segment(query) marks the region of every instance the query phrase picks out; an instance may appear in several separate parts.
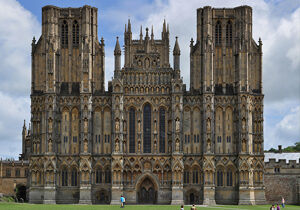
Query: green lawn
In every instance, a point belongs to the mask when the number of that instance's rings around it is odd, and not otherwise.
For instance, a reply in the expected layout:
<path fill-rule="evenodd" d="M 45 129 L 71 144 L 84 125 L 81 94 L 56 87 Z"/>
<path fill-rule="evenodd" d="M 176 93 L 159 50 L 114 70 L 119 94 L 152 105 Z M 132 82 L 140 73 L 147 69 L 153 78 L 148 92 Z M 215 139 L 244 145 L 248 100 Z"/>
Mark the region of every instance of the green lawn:
<path fill-rule="evenodd" d="M 63 210 L 81 209 L 86 210 L 113 210 L 120 209 L 120 206 L 116 205 L 110 205 L 112 206 L 106 205 L 51 205 L 29 204 L 7 203 L 0 203 L 0 209 L 11 210 L 54 210 L 58 209 Z M 202 209 L 213 210 L 234 210 L 238 209 L 251 210 L 269 210 L 270 205 L 249 206 L 235 206 L 229 205 L 223 206 L 219 205 L 217 206 L 201 207 L 197 207 L 198 210 Z M 129 205 L 125 206 L 124 210 L 174 210 L 179 210 L 181 206 L 161 205 Z M 289 205 L 283 210 L 300 210 L 300 206 Z M 188 210 L 192 207 L 188 206 L 185 206 L 185 210 Z"/>

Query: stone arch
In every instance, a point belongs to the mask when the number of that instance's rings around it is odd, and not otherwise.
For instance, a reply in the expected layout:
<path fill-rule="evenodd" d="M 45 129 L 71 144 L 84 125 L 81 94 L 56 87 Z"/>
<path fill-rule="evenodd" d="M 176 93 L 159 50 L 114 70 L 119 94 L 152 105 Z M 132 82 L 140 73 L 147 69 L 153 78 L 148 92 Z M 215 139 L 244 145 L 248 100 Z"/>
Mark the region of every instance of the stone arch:
<path fill-rule="evenodd" d="M 137 195 L 137 203 L 150 203 L 155 204 L 157 200 L 157 194 L 159 187 L 159 181 L 157 177 L 150 173 L 145 173 L 137 179 L 136 183 Z"/>

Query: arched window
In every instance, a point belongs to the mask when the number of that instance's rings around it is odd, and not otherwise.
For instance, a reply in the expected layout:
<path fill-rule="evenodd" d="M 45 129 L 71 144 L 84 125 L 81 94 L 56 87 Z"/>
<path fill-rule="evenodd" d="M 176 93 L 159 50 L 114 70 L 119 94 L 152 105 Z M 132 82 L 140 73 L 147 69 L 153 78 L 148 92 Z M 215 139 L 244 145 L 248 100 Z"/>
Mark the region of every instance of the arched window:
<path fill-rule="evenodd" d="M 75 20 L 73 24 L 73 46 L 78 47 L 79 43 L 79 26 L 77 21 Z"/>
<path fill-rule="evenodd" d="M 135 110 L 134 108 L 130 108 L 129 115 L 129 151 L 130 153 L 134 153 L 135 151 Z"/>
<path fill-rule="evenodd" d="M 221 23 L 219 20 L 216 24 L 215 29 L 215 44 L 217 45 L 221 45 L 222 35 L 222 30 Z"/>
<path fill-rule="evenodd" d="M 232 43 L 232 25 L 231 21 L 228 21 L 227 25 L 226 26 L 226 44 L 231 45 Z"/>
<path fill-rule="evenodd" d="M 68 186 L 68 173 L 66 169 L 62 170 L 61 174 L 62 182 L 62 186 Z"/>
<path fill-rule="evenodd" d="M 199 182 L 199 171 L 198 170 L 194 170 L 193 173 L 193 182 L 194 184 L 198 184 Z"/>
<path fill-rule="evenodd" d="M 159 145 L 159 149 L 160 153 L 165 153 L 165 134 L 166 130 L 165 123 L 165 110 L 164 108 L 160 108 L 159 113 L 159 136 L 160 140 Z"/>
<path fill-rule="evenodd" d="M 97 169 L 96 172 L 96 182 L 97 184 L 102 183 L 102 175 L 103 173 L 101 169 Z"/>
<path fill-rule="evenodd" d="M 77 186 L 77 170 L 75 169 L 72 170 L 71 179 L 71 186 Z"/>
<path fill-rule="evenodd" d="M 143 149 L 144 153 L 151 153 L 151 108 L 150 104 L 146 104 L 144 107 L 143 126 L 144 124 L 143 131 L 143 138 L 144 136 Z"/>
<path fill-rule="evenodd" d="M 220 170 L 218 170 L 217 173 L 217 186 L 223 186 L 223 172 Z"/>
<path fill-rule="evenodd" d="M 227 186 L 232 186 L 232 171 L 227 171 Z"/>
<path fill-rule="evenodd" d="M 61 44 L 63 48 L 69 47 L 68 46 L 68 25 L 66 21 L 64 20 L 62 25 L 61 28 Z"/>
<path fill-rule="evenodd" d="M 105 183 L 111 183 L 111 172 L 109 168 L 108 167 L 105 171 Z"/>
<path fill-rule="evenodd" d="M 185 184 L 189 184 L 189 170 L 188 169 L 184 171 L 184 182 Z"/>

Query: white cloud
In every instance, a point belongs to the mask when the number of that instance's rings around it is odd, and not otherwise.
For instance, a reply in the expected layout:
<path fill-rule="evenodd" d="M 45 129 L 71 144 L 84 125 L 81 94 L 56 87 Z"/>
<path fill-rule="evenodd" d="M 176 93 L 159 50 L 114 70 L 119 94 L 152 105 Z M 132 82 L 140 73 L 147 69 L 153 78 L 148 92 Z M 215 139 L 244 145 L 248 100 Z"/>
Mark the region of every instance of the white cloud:
<path fill-rule="evenodd" d="M 21 141 L 21 135 L 24 118 L 25 119 L 29 120 L 30 114 L 30 96 L 31 56 L 31 48 L 30 46 L 33 35 L 40 35 L 40 25 L 34 16 L 28 11 L 23 8 L 17 1 L 13 0 L 8 1 L 0 0 L 0 82 L 0 157 L 16 157 L 21 151 L 22 142 Z"/>

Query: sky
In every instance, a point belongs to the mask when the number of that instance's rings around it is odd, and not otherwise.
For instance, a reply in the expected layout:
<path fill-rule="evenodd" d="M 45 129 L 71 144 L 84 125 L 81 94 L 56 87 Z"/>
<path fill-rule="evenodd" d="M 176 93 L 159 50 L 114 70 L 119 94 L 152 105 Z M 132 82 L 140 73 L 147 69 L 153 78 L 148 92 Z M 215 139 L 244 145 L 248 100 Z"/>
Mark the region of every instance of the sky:
<path fill-rule="evenodd" d="M 248 5 L 253 8 L 253 39 L 257 42 L 260 36 L 263 43 L 263 91 L 265 95 L 264 102 L 264 149 L 275 148 L 280 144 L 284 147 L 291 145 L 300 140 L 300 0 L 245 0 L 241 1 L 233 0 L 228 1 L 220 0 L 191 0 L 187 1 L 181 0 L 112 0 L 108 1 L 100 0 L 22 0 L 0 0 L 0 158 L 17 158 L 22 149 L 22 129 L 25 118 L 27 127 L 30 119 L 31 47 L 31 42 L 34 35 L 38 39 L 41 34 L 41 8 L 46 5 L 54 5 L 60 7 L 80 7 L 84 5 L 90 5 L 98 8 L 98 38 L 104 37 L 105 43 L 105 84 L 107 89 L 107 83 L 113 76 L 113 53 L 116 37 L 120 36 L 120 44 L 123 45 L 124 26 L 130 17 L 132 25 L 133 37 L 138 38 L 140 25 L 144 29 L 153 25 L 155 38 L 160 40 L 163 20 L 165 19 L 170 26 L 170 49 L 173 50 L 176 35 L 181 49 L 181 72 L 184 81 L 189 89 L 189 43 L 191 38 L 196 38 L 196 9 L 205 6 L 209 6 L 221 8 Z M 172 64 L 172 54 L 170 54 L 170 63 Z"/>

